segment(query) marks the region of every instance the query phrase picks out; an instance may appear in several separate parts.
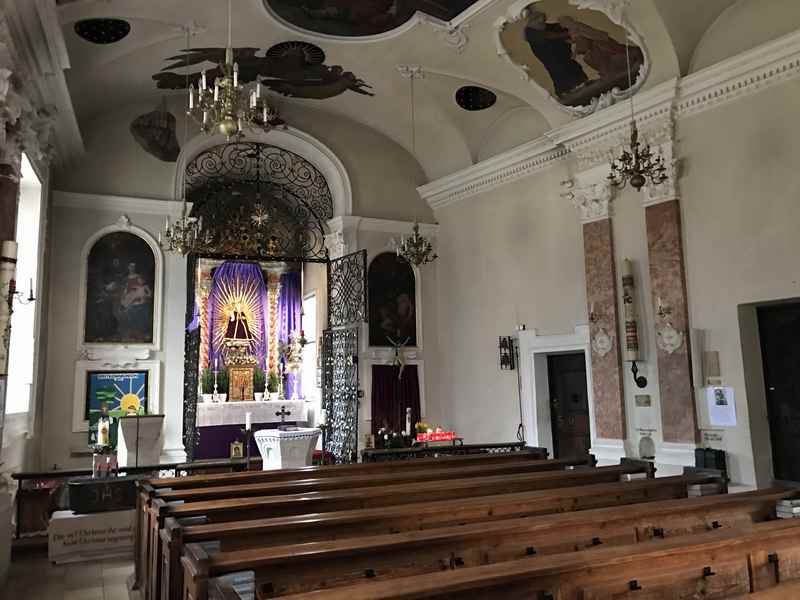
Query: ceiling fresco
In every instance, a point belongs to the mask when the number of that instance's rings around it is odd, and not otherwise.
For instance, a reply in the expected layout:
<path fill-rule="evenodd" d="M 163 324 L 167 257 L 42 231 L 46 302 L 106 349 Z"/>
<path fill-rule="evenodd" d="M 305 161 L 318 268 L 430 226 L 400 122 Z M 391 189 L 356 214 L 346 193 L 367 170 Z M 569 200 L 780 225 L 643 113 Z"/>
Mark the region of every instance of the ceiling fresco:
<path fill-rule="evenodd" d="M 373 96 L 370 85 L 353 73 L 338 65 L 330 66 L 323 64 L 325 56 L 322 50 L 310 44 L 289 42 L 277 45 L 268 50 L 254 47 L 234 48 L 234 58 L 239 66 L 239 81 L 245 84 L 258 80 L 269 89 L 284 96 L 312 99 L 325 99 L 334 97 L 349 91 L 368 96 Z M 166 59 L 170 64 L 152 76 L 160 89 L 185 89 L 187 82 L 185 68 L 189 69 L 188 82 L 197 88 L 202 68 L 210 63 L 216 65 L 223 63 L 225 58 L 225 48 L 221 47 L 187 49 L 180 54 Z M 223 74 L 219 66 L 206 69 L 207 79 L 212 82 Z"/>
<path fill-rule="evenodd" d="M 575 108 L 610 104 L 631 87 L 628 78 L 626 49 L 630 60 L 632 81 L 634 90 L 643 82 L 646 60 L 642 48 L 632 41 L 624 26 L 615 23 L 605 14 L 596 10 L 579 9 L 566 0 L 543 0 L 526 6 L 516 17 L 505 22 L 500 32 L 500 42 L 508 59 L 527 73 L 530 79 L 543 88 L 563 106 Z"/>
<path fill-rule="evenodd" d="M 267 8 L 285 21 L 302 29 L 322 34 L 353 37 L 376 35 L 392 30 L 404 24 L 418 11 L 444 21 L 450 21 L 479 0 L 263 0 Z"/>

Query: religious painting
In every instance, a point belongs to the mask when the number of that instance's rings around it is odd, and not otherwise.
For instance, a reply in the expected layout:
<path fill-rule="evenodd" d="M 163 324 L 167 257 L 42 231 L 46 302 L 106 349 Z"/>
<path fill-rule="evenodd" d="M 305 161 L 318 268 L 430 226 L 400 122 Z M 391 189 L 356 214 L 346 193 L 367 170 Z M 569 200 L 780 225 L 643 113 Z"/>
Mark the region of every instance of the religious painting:
<path fill-rule="evenodd" d="M 129 232 L 119 231 L 102 236 L 89 251 L 87 270 L 84 336 L 84 342 L 98 344 L 148 344 L 154 341 L 154 317 L 155 257 L 152 249 L 143 238 Z"/>
<path fill-rule="evenodd" d="M 526 6 L 516 18 L 507 20 L 500 29 L 500 41 L 509 60 L 524 71 L 531 80 L 543 88 L 562 105 L 574 109 L 588 107 L 592 110 L 599 106 L 607 105 L 625 96 L 626 91 L 641 84 L 644 76 L 645 54 L 642 48 L 635 42 L 622 22 L 622 15 L 614 15 L 616 22 L 600 10 L 580 9 L 573 0 L 542 0 Z M 629 81 L 628 62 L 630 62 L 630 84 Z"/>
<path fill-rule="evenodd" d="M 322 34 L 352 37 L 381 34 L 403 25 L 418 11 L 442 21 L 450 21 L 478 1 L 476 0 L 289 0 L 264 0 L 266 7 L 282 19 L 300 28 Z"/>
<path fill-rule="evenodd" d="M 373 96 L 369 84 L 340 65 L 324 65 L 325 55 L 321 48 L 308 43 L 291 41 L 278 44 L 268 49 L 253 47 L 234 48 L 234 56 L 239 68 L 239 84 L 248 84 L 258 81 L 268 89 L 284 96 L 319 100 L 335 97 L 348 91 L 367 96 Z M 207 80 L 211 86 L 215 79 L 223 76 L 220 65 L 224 64 L 226 48 L 222 47 L 194 48 L 167 58 L 169 64 L 153 76 L 159 89 L 186 89 L 188 84 L 198 89 L 202 71 L 205 70 Z"/>
<path fill-rule="evenodd" d="M 379 255 L 370 264 L 368 273 L 369 317 L 369 346 L 417 346 L 415 276 L 413 270 L 407 261 L 393 253 L 386 252 Z"/>
<path fill-rule="evenodd" d="M 229 455 L 231 459 L 239 459 L 243 458 L 244 454 L 244 446 L 242 442 L 238 441 L 230 443 L 229 451 Z"/>
<path fill-rule="evenodd" d="M 86 394 L 83 419 L 89 422 L 89 444 L 96 443 L 98 424 L 101 417 L 109 420 L 111 424 L 109 431 L 111 448 L 115 448 L 117 435 L 116 420 L 125 415 L 147 413 L 148 391 L 148 378 L 149 374 L 147 370 L 125 371 L 97 371 L 91 370 L 86 372 Z"/>
<path fill-rule="evenodd" d="M 130 132 L 134 139 L 147 153 L 163 162 L 176 162 L 180 151 L 176 133 L 176 117 L 167 110 L 163 103 L 159 108 L 136 117 L 130 125 Z"/>

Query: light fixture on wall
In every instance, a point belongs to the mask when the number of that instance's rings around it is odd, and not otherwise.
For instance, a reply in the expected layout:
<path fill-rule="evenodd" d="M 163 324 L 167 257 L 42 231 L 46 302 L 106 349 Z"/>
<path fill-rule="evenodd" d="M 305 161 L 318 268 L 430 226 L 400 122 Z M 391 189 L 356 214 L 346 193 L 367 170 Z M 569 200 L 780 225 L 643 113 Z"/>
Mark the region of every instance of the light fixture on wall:
<path fill-rule="evenodd" d="M 515 353 L 515 344 L 513 336 L 499 336 L 499 364 L 501 370 L 515 370 L 516 366 Z"/>
<path fill-rule="evenodd" d="M 29 291 L 26 299 L 24 293 L 15 289 L 13 280 L 10 284 L 8 292 L 10 297 L 18 303 L 23 305 L 27 305 L 32 303 L 36 301 L 33 290 L 33 281 L 32 277 L 29 281 Z"/>
<path fill-rule="evenodd" d="M 398 257 L 402 257 L 415 266 L 431 263 L 439 257 L 433 250 L 433 246 L 429 240 L 420 234 L 419 225 L 415 219 L 412 231 L 412 235 L 408 237 L 401 236 L 401 241 L 396 250 Z M 416 159 L 416 141 L 414 80 L 424 78 L 424 72 L 420 65 L 398 65 L 397 69 L 401 76 L 409 80 L 410 90 L 410 132 L 412 154 Z"/>
<path fill-rule="evenodd" d="M 234 62 L 231 29 L 231 0 L 228 0 L 228 38 L 225 53 L 225 62 L 219 66 L 223 76 L 208 84 L 205 69 L 202 73 L 196 94 L 193 85 L 189 86 L 188 113 L 200 126 L 205 133 L 220 132 L 228 141 L 243 137 L 245 128 L 253 128 L 265 131 L 285 125 L 275 109 L 270 105 L 262 91 L 260 82 L 256 82 L 255 88 L 248 95 L 240 84 L 238 63 Z"/>
<path fill-rule="evenodd" d="M 158 244 L 165 250 L 184 256 L 193 253 L 213 253 L 216 248 L 216 240 L 212 232 L 203 228 L 202 218 L 192 217 L 189 213 L 186 195 L 186 177 L 183 176 L 181 217 L 172 225 L 168 215 L 165 220 L 164 230 L 158 233 Z M 188 137 L 188 113 L 184 118 L 184 131 L 183 148 L 185 148 Z M 187 26 L 185 29 L 187 41 L 186 45 L 187 51 L 190 49 L 191 27 Z M 186 81 L 188 88 L 188 72 L 187 70 Z"/>
<path fill-rule="evenodd" d="M 607 178 L 614 187 L 624 187 L 628 181 L 638 192 L 649 180 L 654 186 L 664 182 L 667 178 L 663 157 L 653 153 L 648 144 L 644 144 L 639 141 L 639 134 L 635 118 L 633 92 L 630 97 L 631 119 L 630 123 L 631 129 L 630 143 L 628 149 L 623 149 L 622 154 L 611 163 L 611 171 Z M 626 55 L 628 82 L 628 89 L 632 89 L 632 83 L 628 41 L 626 38 Z"/>

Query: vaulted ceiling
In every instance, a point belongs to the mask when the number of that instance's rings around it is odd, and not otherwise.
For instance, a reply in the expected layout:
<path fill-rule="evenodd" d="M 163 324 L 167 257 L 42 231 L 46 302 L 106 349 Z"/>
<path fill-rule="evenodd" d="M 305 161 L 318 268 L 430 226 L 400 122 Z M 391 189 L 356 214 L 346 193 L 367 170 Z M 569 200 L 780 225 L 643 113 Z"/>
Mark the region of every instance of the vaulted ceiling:
<path fill-rule="evenodd" d="M 425 78 L 415 81 L 416 138 L 413 151 L 429 179 L 440 177 L 535 137 L 574 118 L 534 83 L 522 77 L 519 69 L 498 54 L 498 23 L 526 4 L 517 0 L 313 0 L 294 2 L 322 8 L 316 12 L 308 10 L 296 21 L 319 30 L 302 29 L 286 20 L 293 18 L 289 0 L 233 0 L 233 46 L 251 49 L 242 52 L 273 78 L 273 89 L 301 98 L 275 94 L 277 107 L 293 104 L 293 111 L 310 106 L 335 118 L 346 118 L 373 128 L 412 152 L 410 125 L 410 82 L 398 72 L 398 65 L 421 65 Z M 226 0 L 57 0 L 71 66 L 67 79 L 79 125 L 84 126 L 103 114 L 129 105 L 156 104 L 164 97 L 185 96 L 182 79 L 187 71 L 168 58 L 179 56 L 186 46 L 184 29 L 188 24 L 197 31 L 190 41 L 193 48 L 219 49 L 226 41 Z M 800 2 L 789 0 L 631 0 L 625 14 L 649 55 L 650 67 L 643 89 L 681 75 L 792 29 L 800 27 Z M 74 24 L 89 18 L 118 18 L 130 23 L 130 33 L 115 44 L 95 44 L 77 35 Z M 478 85 L 492 90 L 498 98 L 487 110 L 466 111 L 455 102 L 455 92 L 464 85 Z M 322 51 L 309 50 L 297 65 L 298 54 L 265 51 L 282 42 L 308 42 Z M 626 0 L 559 0 L 583 7 L 623 5 Z M 202 66 L 213 68 L 214 51 L 198 57 L 206 60 L 193 67 L 194 74 Z M 358 6 L 388 14 L 399 23 L 375 14 L 359 15 Z M 171 75 L 162 75 L 161 89 L 153 76 L 172 64 Z M 304 72 L 303 85 L 291 85 L 293 72 Z M 413 10 L 408 7 L 445 18 L 458 14 L 449 23 Z M 330 22 L 336 16 L 347 15 L 345 26 Z M 353 26 L 352 32 L 366 37 L 346 37 L 347 26 Z M 459 25 L 460 34 L 447 34 L 452 25 Z M 733 34 L 735 42 L 724 41 Z"/>

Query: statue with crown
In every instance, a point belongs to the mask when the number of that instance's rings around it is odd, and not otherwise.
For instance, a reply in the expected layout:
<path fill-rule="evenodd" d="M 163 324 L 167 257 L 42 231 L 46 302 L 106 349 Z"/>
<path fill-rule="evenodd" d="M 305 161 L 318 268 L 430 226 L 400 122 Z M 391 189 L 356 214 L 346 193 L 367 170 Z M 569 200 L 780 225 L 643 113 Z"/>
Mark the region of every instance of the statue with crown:
<path fill-rule="evenodd" d="M 229 381 L 228 396 L 228 401 L 240 401 L 253 400 L 254 396 L 253 392 L 254 374 L 257 360 L 251 351 L 252 347 L 253 337 L 245 312 L 241 303 L 236 301 L 229 317 L 223 342 L 226 352 L 226 362 L 228 366 Z"/>

